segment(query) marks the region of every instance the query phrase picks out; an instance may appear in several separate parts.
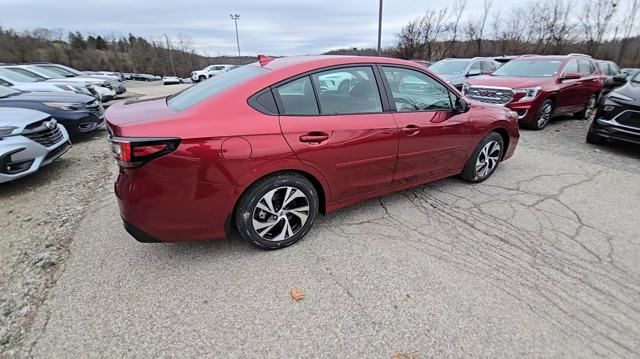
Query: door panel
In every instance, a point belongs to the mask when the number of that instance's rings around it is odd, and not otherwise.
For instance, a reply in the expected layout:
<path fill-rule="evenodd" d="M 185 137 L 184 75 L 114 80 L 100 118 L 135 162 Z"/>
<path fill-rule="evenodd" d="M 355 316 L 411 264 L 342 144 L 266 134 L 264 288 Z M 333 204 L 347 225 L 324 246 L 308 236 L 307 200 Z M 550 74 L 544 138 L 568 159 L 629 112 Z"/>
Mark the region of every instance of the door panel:
<path fill-rule="evenodd" d="M 394 176 L 394 183 L 408 182 L 436 176 L 443 173 L 461 169 L 465 162 L 468 145 L 471 137 L 469 119 L 466 114 L 455 115 L 451 112 L 417 112 L 413 113 L 393 113 L 400 130 L 399 138 L 398 159 Z M 402 131 L 407 128 L 415 128 L 419 131 L 413 132 Z"/>
<path fill-rule="evenodd" d="M 395 111 L 393 115 L 398 125 L 399 133 L 398 160 L 394 177 L 394 183 L 401 183 L 430 178 L 443 173 L 461 169 L 466 158 L 466 154 L 471 138 L 471 126 L 469 114 L 454 114 L 451 100 L 455 97 L 446 86 L 424 73 L 411 69 L 383 66 L 382 70 L 388 83 L 389 95 Z"/>
<path fill-rule="evenodd" d="M 398 144 L 398 128 L 391 113 L 384 113 L 377 79 L 371 66 L 359 65 L 322 71 L 280 86 L 274 92 L 281 108 L 280 122 L 282 131 L 287 141 L 300 160 L 322 173 L 331 188 L 330 203 L 385 188 L 391 184 L 396 163 Z"/>
<path fill-rule="evenodd" d="M 280 116 L 280 122 L 283 133 L 287 141 L 302 162 L 312 166 L 324 175 L 331 188 L 332 194 L 330 201 L 337 201 L 387 187 L 391 184 L 395 167 L 398 144 L 398 131 L 392 114 L 364 114 L 362 115 L 344 115 L 309 117 L 289 116 Z M 301 136 L 320 135 L 327 134 L 326 140 L 315 142 L 301 142 Z"/>

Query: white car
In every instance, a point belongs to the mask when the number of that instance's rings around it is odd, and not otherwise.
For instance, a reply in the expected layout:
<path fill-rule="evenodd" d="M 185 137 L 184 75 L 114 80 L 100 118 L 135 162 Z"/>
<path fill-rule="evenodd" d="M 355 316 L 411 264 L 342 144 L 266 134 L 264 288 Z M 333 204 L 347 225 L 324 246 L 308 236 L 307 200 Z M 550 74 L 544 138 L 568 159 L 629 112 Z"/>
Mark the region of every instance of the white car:
<path fill-rule="evenodd" d="M 181 83 L 181 79 L 179 77 L 173 76 L 163 76 L 162 81 L 163 85 L 179 84 Z"/>
<path fill-rule="evenodd" d="M 50 82 L 43 78 L 40 80 L 11 71 L 7 69 L 0 68 L 0 85 L 10 87 L 21 91 L 38 92 L 69 92 L 97 97 L 95 95 L 95 89 L 92 93 L 90 85 L 65 82 Z"/>
<path fill-rule="evenodd" d="M 64 127 L 60 125 L 49 115 L 39 111 L 16 108 L 0 108 L 0 183 L 11 181 L 31 174 L 63 155 L 71 146 L 68 134 Z"/>
<path fill-rule="evenodd" d="M 236 66 L 232 65 L 226 65 L 212 65 L 208 66 L 201 70 L 191 72 L 191 79 L 193 82 L 197 82 L 205 80 L 219 74 L 230 70 Z"/>
<path fill-rule="evenodd" d="M 116 94 L 121 94 L 126 92 L 126 88 L 122 82 L 119 76 L 98 74 L 94 75 L 88 75 L 70 67 L 59 64 L 47 63 L 37 63 L 32 65 L 38 68 L 46 70 L 51 73 L 54 73 L 63 78 L 93 78 L 106 80 L 109 84 L 108 88 L 114 90 Z"/>
<path fill-rule="evenodd" d="M 44 78 L 50 82 L 57 82 L 62 81 L 72 83 L 85 84 L 89 84 L 93 85 L 98 97 L 101 101 L 109 101 L 117 94 L 108 81 L 100 79 L 88 77 L 73 77 L 67 78 L 54 72 L 32 65 L 2 65 L 0 68 L 4 68 L 21 74 L 35 78 Z"/>

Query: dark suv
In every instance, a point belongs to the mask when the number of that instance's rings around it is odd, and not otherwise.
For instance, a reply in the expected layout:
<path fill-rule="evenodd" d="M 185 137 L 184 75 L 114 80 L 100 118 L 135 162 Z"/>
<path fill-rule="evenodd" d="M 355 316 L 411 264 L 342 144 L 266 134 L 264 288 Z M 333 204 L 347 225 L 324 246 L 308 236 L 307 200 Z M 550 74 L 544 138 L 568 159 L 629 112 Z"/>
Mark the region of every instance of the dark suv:
<path fill-rule="evenodd" d="M 541 130 L 546 126 L 551 118 L 560 115 L 573 115 L 579 118 L 590 118 L 604 85 L 604 79 L 594 60 L 586 55 L 573 54 L 564 56 L 546 56 L 526 55 L 510 61 L 491 74 L 470 79 L 463 85 L 463 92 L 469 99 L 487 103 L 503 105 L 518 113 L 520 124 L 530 129 Z"/>

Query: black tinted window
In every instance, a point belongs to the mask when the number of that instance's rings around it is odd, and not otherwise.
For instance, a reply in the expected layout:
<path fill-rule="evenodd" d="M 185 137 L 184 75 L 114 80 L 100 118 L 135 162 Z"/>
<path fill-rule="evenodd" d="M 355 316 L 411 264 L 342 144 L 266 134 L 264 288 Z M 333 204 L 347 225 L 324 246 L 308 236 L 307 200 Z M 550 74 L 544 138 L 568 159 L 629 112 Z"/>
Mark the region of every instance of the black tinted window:
<path fill-rule="evenodd" d="M 392 91 L 397 111 L 404 112 L 447 110 L 451 110 L 450 94 L 449 90 L 443 85 L 425 74 L 413 70 L 398 68 L 384 67 L 384 71 Z"/>
<path fill-rule="evenodd" d="M 304 77 L 279 86 L 276 90 L 282 102 L 284 114 L 295 115 L 317 115 L 319 112 L 314 92 L 312 87 L 310 78 L 307 76 Z"/>
<path fill-rule="evenodd" d="M 331 70 L 319 73 L 313 75 L 313 79 L 316 90 L 319 95 L 320 109 L 322 114 L 349 114 L 382 112 L 382 108 L 380 96 L 373 72 L 370 67 L 353 67 L 349 68 Z"/>

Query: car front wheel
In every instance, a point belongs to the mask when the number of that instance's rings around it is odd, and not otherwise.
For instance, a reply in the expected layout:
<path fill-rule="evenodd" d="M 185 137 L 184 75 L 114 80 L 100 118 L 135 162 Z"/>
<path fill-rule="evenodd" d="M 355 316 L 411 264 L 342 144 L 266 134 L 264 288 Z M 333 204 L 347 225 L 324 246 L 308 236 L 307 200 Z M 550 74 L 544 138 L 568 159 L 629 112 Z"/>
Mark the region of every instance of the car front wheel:
<path fill-rule="evenodd" d="M 495 132 L 492 132 L 485 137 L 477 146 L 468 161 L 461 175 L 461 178 L 469 182 L 476 183 L 484 181 L 494 173 L 498 166 L 502 157 L 504 149 L 504 141 L 501 135 Z"/>
<path fill-rule="evenodd" d="M 319 203 L 317 191 L 308 179 L 301 175 L 294 173 L 284 173 L 265 178 L 252 185 L 242 197 L 236 209 L 235 216 L 235 223 L 241 237 L 257 247 L 263 249 L 277 249 L 286 247 L 303 238 L 311 228 L 318 213 Z"/>
<path fill-rule="evenodd" d="M 527 127 L 534 130 L 540 130 L 544 129 L 552 118 L 554 108 L 554 104 L 552 100 L 547 99 L 543 102 L 538 111 L 533 121 L 529 123 Z"/>

